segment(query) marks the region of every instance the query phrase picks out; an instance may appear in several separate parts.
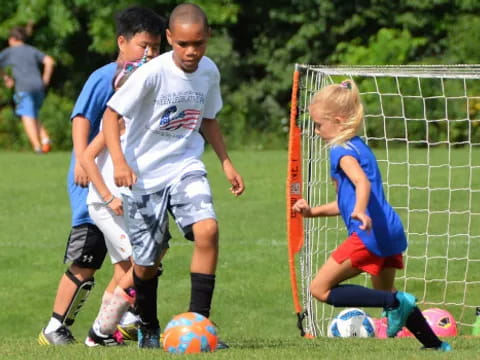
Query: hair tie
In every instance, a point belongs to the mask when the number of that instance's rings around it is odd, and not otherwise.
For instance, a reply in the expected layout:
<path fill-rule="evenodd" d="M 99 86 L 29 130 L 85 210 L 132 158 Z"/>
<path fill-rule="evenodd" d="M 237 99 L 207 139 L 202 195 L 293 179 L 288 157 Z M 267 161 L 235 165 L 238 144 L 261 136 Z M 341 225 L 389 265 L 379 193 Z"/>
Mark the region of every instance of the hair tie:
<path fill-rule="evenodd" d="M 340 86 L 347 89 L 351 90 L 352 89 L 352 85 L 350 81 L 349 80 L 345 80 L 341 82 Z"/>

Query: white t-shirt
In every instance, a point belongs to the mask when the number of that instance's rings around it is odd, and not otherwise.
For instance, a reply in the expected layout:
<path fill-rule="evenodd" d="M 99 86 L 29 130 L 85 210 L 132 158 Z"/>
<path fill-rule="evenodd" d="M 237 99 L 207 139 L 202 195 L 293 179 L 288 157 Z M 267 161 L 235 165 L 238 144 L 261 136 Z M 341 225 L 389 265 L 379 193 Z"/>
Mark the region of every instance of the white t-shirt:
<path fill-rule="evenodd" d="M 187 172 L 198 170 L 205 171 L 204 165 L 200 159 L 204 149 L 204 141 L 199 131 L 203 118 L 214 119 L 222 106 L 222 100 L 220 92 L 220 74 L 214 62 L 207 57 L 202 58 L 196 71 L 192 73 L 186 73 L 176 66 L 173 60 L 173 52 L 170 51 L 148 62 L 138 69 L 131 77 L 113 96 L 107 105 L 121 115 L 130 119 L 126 123 L 126 134 L 124 152 L 127 162 L 138 177 L 137 183 L 132 187 L 132 191 L 146 194 L 156 192 L 170 185 Z"/>
<path fill-rule="evenodd" d="M 105 184 L 112 194 L 112 195 L 116 197 L 121 198 L 121 193 L 120 188 L 115 185 L 114 178 L 114 174 L 113 163 L 111 157 L 107 148 L 105 147 L 98 155 L 95 160 L 102 176 L 104 180 Z M 86 201 L 87 205 L 96 204 L 103 204 L 104 200 L 95 187 L 91 181 L 89 184 L 89 189 Z M 120 139 L 123 148 L 124 138 L 123 134 Z"/>

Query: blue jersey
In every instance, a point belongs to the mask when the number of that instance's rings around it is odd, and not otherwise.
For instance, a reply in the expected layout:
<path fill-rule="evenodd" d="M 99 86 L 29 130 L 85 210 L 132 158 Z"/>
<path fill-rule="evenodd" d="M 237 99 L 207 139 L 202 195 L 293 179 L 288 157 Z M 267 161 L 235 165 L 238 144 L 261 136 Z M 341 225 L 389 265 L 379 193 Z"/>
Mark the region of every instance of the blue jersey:
<path fill-rule="evenodd" d="M 350 236 L 354 231 L 360 238 L 368 250 L 379 256 L 384 257 L 402 253 L 408 247 L 401 219 L 385 198 L 381 175 L 376 159 L 372 151 L 357 135 L 343 145 L 338 145 L 331 148 L 330 155 L 331 175 L 336 185 L 337 191 L 337 200 L 339 209 Z M 372 228 L 366 231 L 359 228 L 361 222 L 351 217 L 356 201 L 355 187 L 340 167 L 340 159 L 345 156 L 351 156 L 357 160 L 371 184 L 371 191 L 366 212 L 372 218 Z"/>
<path fill-rule="evenodd" d="M 71 115 L 71 120 L 77 116 L 82 116 L 89 120 L 90 124 L 90 129 L 88 143 L 97 135 L 107 102 L 113 94 L 113 88 L 112 83 L 117 67 L 117 63 L 110 63 L 98 69 L 92 73 L 83 88 L 77 100 Z M 89 216 L 86 201 L 88 193 L 88 187 L 80 187 L 74 183 L 75 155 L 73 151 L 71 158 L 67 182 L 72 214 L 72 226 L 76 226 L 87 223 L 93 223 Z"/>

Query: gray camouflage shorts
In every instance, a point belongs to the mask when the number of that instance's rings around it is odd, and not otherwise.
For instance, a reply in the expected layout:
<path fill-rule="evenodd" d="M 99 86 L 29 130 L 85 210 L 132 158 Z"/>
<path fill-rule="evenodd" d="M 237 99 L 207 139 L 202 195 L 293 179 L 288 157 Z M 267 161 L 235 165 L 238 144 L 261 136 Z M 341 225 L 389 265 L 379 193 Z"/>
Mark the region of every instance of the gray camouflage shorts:
<path fill-rule="evenodd" d="M 216 218 L 209 184 L 205 174 L 200 172 L 193 172 L 186 175 L 177 183 L 158 192 L 144 195 L 138 194 L 124 195 L 125 221 L 132 245 L 133 258 L 136 265 L 149 266 L 154 265 L 163 249 L 168 248 L 168 243 L 171 237 L 168 227 L 168 211 L 172 214 L 179 228 L 187 239 L 193 240 L 192 225 L 202 220 Z"/>

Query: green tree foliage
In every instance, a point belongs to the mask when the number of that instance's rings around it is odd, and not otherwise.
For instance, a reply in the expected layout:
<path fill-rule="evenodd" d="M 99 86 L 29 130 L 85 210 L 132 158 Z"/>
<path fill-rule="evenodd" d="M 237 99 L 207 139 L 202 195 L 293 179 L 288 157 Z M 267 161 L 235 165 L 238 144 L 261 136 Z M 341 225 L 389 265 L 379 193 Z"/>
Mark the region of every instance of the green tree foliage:
<path fill-rule="evenodd" d="M 222 74 L 222 88 L 225 106 L 219 117 L 230 147 L 276 148 L 285 146 L 292 71 L 295 63 L 330 64 L 429 64 L 480 63 L 480 49 L 475 42 L 480 26 L 480 21 L 476 15 L 480 9 L 480 2 L 473 0 L 400 0 L 361 0 L 349 1 L 327 0 L 269 0 L 260 2 L 252 0 L 198 0 L 194 2 L 205 8 L 214 33 L 207 54 L 217 62 Z M 0 40 L 5 39 L 11 26 L 32 23 L 34 31 L 29 42 L 54 57 L 58 64 L 46 102 L 41 114 L 49 128 L 55 132 L 57 149 L 71 147 L 69 117 L 72 106 L 85 80 L 94 69 L 116 58 L 116 45 L 113 16 L 116 12 L 132 4 L 130 0 L 109 1 L 105 0 L 9 0 L 0 9 Z M 24 147 L 21 131 L 11 131 L 12 126 L 18 123 L 4 107 L 0 115 L 0 147 Z M 137 0 L 136 4 L 150 7 L 166 17 L 180 1 L 166 0 Z M 0 104 L 9 96 L 1 90 Z"/>

